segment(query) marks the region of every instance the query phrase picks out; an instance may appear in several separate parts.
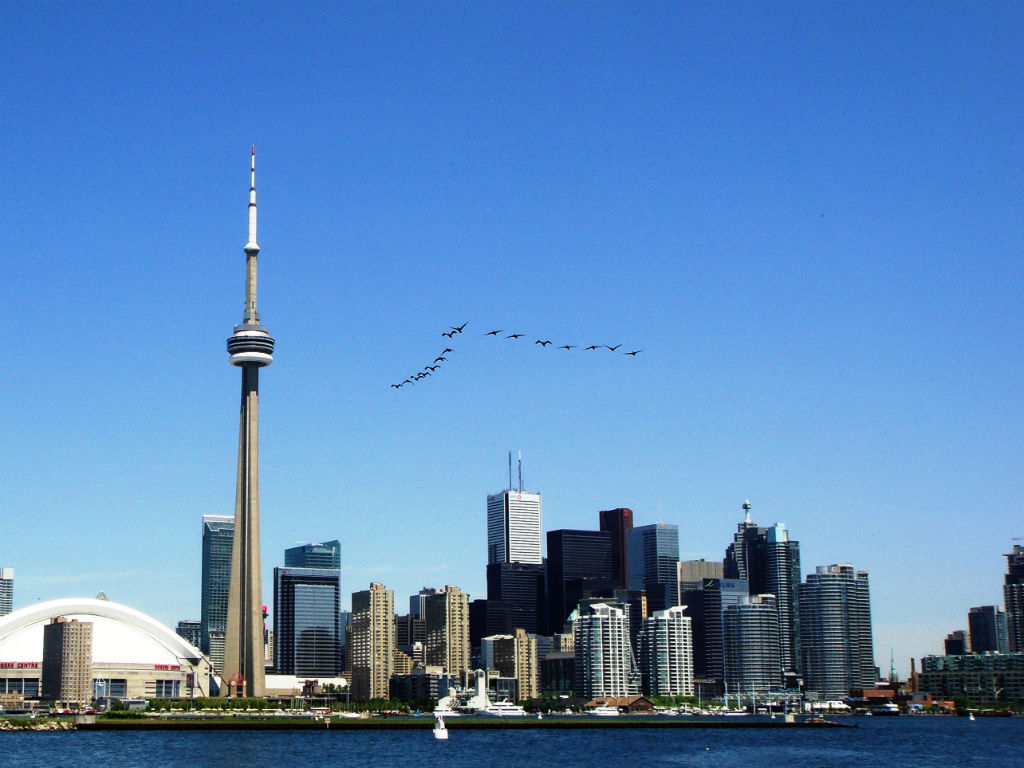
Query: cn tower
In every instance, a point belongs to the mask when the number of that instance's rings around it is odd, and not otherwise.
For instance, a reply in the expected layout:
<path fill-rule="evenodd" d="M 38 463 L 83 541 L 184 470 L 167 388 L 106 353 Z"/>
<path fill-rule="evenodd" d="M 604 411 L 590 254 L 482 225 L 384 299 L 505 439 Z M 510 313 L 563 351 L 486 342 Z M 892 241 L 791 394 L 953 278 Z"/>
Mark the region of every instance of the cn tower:
<path fill-rule="evenodd" d="M 257 212 L 255 182 L 255 150 L 253 146 L 248 212 L 248 240 L 244 247 L 246 260 L 245 305 L 242 321 L 227 340 L 230 363 L 242 369 L 239 443 L 233 544 L 225 638 L 224 662 L 221 674 L 223 695 L 261 697 L 265 691 L 263 624 L 261 582 L 258 461 L 258 381 L 259 369 L 272 363 L 274 340 L 260 321 L 257 309 Z"/>

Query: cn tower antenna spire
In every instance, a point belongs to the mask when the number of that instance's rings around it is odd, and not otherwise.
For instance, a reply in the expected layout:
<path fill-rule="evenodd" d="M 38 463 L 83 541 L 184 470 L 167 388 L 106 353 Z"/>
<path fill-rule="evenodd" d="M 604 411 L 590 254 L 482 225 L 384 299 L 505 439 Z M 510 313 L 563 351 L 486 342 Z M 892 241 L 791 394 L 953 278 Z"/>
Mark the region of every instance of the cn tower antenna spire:
<path fill-rule="evenodd" d="M 255 180 L 255 148 L 252 144 L 251 151 L 251 182 L 249 194 L 248 213 L 248 238 L 244 248 L 247 262 L 246 279 L 246 301 L 243 321 L 244 325 L 260 325 L 259 315 L 257 309 L 257 257 L 260 250 L 257 238 L 257 210 Z"/>

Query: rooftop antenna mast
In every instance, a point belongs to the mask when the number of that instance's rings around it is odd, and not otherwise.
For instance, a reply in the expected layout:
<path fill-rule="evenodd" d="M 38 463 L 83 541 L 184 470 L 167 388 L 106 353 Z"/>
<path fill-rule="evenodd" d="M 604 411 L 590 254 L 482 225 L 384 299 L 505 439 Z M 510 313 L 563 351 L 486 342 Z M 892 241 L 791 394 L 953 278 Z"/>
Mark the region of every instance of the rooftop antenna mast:
<path fill-rule="evenodd" d="M 518 489 L 521 494 L 523 490 L 522 473 L 522 468 L 521 449 L 518 453 Z"/>
<path fill-rule="evenodd" d="M 512 463 L 511 450 L 509 450 L 508 455 L 508 489 L 511 490 L 513 489 L 512 480 Z"/>

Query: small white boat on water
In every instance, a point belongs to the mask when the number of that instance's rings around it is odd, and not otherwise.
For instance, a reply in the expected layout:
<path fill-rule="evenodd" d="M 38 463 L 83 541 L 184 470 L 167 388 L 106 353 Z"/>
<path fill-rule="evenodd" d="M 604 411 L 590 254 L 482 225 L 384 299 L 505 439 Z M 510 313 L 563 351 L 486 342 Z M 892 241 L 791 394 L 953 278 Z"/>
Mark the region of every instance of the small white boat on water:
<path fill-rule="evenodd" d="M 448 732 L 442 717 L 438 715 L 435 715 L 435 721 L 433 731 L 434 739 L 447 740 L 448 738 Z"/>
<path fill-rule="evenodd" d="M 599 716 L 619 716 L 620 714 L 618 707 L 607 705 L 600 705 L 588 711 L 588 714 Z"/>

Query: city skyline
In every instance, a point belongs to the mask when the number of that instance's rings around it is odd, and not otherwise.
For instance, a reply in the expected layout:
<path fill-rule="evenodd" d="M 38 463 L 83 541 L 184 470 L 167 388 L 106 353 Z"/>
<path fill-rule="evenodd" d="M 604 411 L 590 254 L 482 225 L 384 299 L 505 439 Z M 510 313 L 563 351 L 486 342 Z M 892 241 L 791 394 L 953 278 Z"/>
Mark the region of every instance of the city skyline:
<path fill-rule="evenodd" d="M 0 564 L 16 570 L 15 605 L 102 592 L 173 625 L 200 612 L 200 516 L 231 514 L 237 381 L 223 361 L 223 323 L 235 312 L 244 197 L 238 157 L 254 142 L 261 151 L 261 303 L 282 345 L 261 414 L 262 551 L 276 554 L 300 542 L 340 539 L 343 596 L 378 581 L 403 596 L 427 585 L 455 584 L 475 598 L 486 594 L 484 498 L 505 484 L 507 450 L 523 450 L 525 486 L 543 494 L 545 530 L 595 530 L 598 510 L 632 508 L 636 525 L 677 524 L 681 559 L 720 559 L 746 497 L 760 526 L 782 522 L 801 545 L 802 576 L 820 565 L 849 562 L 870 573 L 876 661 L 940 652 L 945 634 L 964 627 L 968 607 L 1001 604 L 1006 554 L 1022 531 L 1011 504 L 1024 466 L 1019 240 L 1021 82 L 1017 35 L 1024 10 L 1010 3 L 932 7 L 682 7 L 657 2 L 535 8 L 348 4 L 262 7 L 241 36 L 234 8 L 69 7 L 57 18 L 45 6 L 8 8 L 0 53 L 8 127 L 0 227 L 5 234 L 0 329 L 10 341 L 4 378 L 0 481 L 8 540 Z M 396 392 L 389 384 L 449 346 L 455 350 L 435 376 Z M 173 329 L 176 345 L 155 344 L 154 323 Z M 519 341 L 484 337 L 495 328 L 529 334 Z M 276 563 L 263 557 L 263 602 Z M 557 349 L 561 341 L 622 349 Z M 164 45 L 169 35 L 185 41 L 187 56 Z M 110 551 L 112 533 L 133 545 Z"/>

